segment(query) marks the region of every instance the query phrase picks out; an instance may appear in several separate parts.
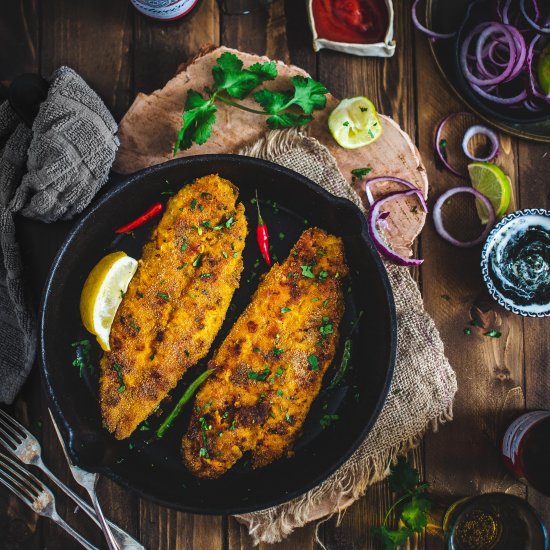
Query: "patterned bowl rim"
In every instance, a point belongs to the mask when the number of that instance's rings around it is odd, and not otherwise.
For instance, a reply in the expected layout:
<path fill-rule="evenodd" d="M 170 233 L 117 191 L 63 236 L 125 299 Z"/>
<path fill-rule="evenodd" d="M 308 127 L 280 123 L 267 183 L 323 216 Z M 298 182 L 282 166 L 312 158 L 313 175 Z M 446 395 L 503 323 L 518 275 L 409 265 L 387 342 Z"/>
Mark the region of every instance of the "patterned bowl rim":
<path fill-rule="evenodd" d="M 526 209 L 513 212 L 504 217 L 500 222 L 493 227 L 486 240 L 481 253 L 481 266 L 483 279 L 486 286 L 493 299 L 507 310 L 519 315 L 530 317 L 545 317 L 550 316 L 550 303 L 546 310 L 538 313 L 526 310 L 520 306 L 511 305 L 504 301 L 501 294 L 495 287 L 489 275 L 488 268 L 488 252 L 493 243 L 495 236 L 507 225 L 515 219 L 530 215 L 536 215 L 550 218 L 550 210 L 537 208 L 533 209 Z"/>

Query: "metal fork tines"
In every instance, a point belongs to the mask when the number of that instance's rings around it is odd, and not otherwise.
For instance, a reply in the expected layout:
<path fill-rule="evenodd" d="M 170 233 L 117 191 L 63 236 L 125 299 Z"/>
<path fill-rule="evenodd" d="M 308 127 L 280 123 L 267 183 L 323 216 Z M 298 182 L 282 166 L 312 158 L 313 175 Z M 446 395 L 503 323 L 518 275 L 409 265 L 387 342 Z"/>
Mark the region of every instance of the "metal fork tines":
<path fill-rule="evenodd" d="M 41 457 L 41 448 L 37 439 L 21 424 L 0 408 L 0 445 L 4 446 L 9 452 L 25 464 L 30 464 L 39 468 L 70 498 L 101 528 L 101 524 L 96 515 L 95 510 L 55 476 L 44 463 Z M 124 550 L 145 550 L 143 546 L 126 532 L 111 521 L 107 521 L 120 548 Z"/>
<path fill-rule="evenodd" d="M 97 547 L 90 543 L 60 517 L 56 510 L 54 495 L 41 481 L 9 457 L 0 453 L 0 482 L 20 499 L 35 512 L 42 516 L 50 518 L 76 539 L 85 548 L 89 550 L 98 550 Z"/>

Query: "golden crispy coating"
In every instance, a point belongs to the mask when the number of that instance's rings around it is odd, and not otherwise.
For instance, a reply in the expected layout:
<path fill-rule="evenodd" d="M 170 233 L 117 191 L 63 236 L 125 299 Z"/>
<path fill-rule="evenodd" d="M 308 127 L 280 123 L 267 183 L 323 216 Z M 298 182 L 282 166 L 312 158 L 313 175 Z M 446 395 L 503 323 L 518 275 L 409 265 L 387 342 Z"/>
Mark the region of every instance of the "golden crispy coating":
<path fill-rule="evenodd" d="M 100 399 L 104 424 L 119 440 L 128 437 L 149 415 L 180 379 L 186 370 L 205 356 L 221 326 L 243 269 L 242 252 L 247 231 L 243 203 L 236 204 L 238 189 L 232 184 L 216 175 L 209 175 L 183 187 L 168 203 L 166 211 L 143 250 L 137 271 L 117 312 L 110 334 L 110 351 L 101 358 Z"/>
<path fill-rule="evenodd" d="M 342 240 L 314 227 L 304 232 L 286 261 L 273 267 L 260 284 L 250 303 L 235 324 L 208 366 L 217 370 L 198 391 L 189 428 L 182 441 L 184 462 L 195 476 L 215 479 L 232 467 L 246 451 L 252 451 L 252 466 L 261 467 L 291 452 L 291 446 L 302 426 L 311 405 L 320 390 L 323 377 L 334 357 L 344 305 L 340 279 L 347 274 Z"/>

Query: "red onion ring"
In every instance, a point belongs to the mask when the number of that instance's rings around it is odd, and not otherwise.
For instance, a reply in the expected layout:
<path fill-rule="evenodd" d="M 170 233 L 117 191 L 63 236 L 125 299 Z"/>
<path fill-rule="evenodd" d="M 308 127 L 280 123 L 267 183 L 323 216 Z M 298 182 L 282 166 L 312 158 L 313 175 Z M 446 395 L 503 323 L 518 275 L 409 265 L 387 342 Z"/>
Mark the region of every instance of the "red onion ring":
<path fill-rule="evenodd" d="M 479 162 L 486 162 L 495 158 L 499 152 L 499 139 L 497 135 L 493 130 L 481 125 L 474 125 L 468 129 L 464 135 L 462 146 L 465 155 L 472 160 Z M 490 140 L 492 148 L 489 154 L 485 157 L 477 157 L 470 153 L 468 145 L 470 141 L 474 136 L 479 134 L 484 135 Z"/>
<path fill-rule="evenodd" d="M 388 181 L 398 183 L 403 185 L 409 189 L 414 190 L 418 190 L 418 188 L 412 183 L 400 178 L 392 176 L 380 176 L 382 177 L 377 177 L 366 180 L 365 185 L 365 191 L 369 204 L 372 205 L 374 204 L 375 200 L 372 194 L 371 187 L 377 183 Z M 427 212 L 427 206 L 424 201 L 423 208 L 424 204 Z M 421 198 L 424 200 L 424 197 Z"/>
<path fill-rule="evenodd" d="M 413 23 L 417 29 L 425 34 L 433 41 L 440 39 L 446 39 L 454 37 L 456 34 L 456 32 L 450 33 L 439 33 L 431 30 L 426 27 L 420 23 L 417 13 L 418 3 L 419 5 L 420 0 L 414 0 L 412 7 L 412 17 Z"/>
<path fill-rule="evenodd" d="M 381 207 L 388 202 L 402 197 L 417 196 L 426 212 L 428 211 L 426 203 L 419 189 L 392 193 L 374 202 L 368 213 L 367 221 L 369 234 L 377 250 L 383 255 L 398 265 L 407 266 L 417 266 L 422 264 L 424 260 L 420 259 L 407 258 L 400 255 L 393 251 L 383 239 L 378 231 L 377 224 L 381 217 L 384 221 L 387 217 L 386 213 L 380 212 Z"/>
<path fill-rule="evenodd" d="M 528 14 L 525 5 L 525 0 L 520 0 L 520 9 L 522 14 L 527 22 L 532 28 L 541 33 L 546 34 L 550 34 L 550 22 L 548 22 L 543 26 L 538 25 L 537 22 L 532 19 Z M 538 7 L 535 2 L 535 8 L 538 12 Z"/>
<path fill-rule="evenodd" d="M 439 197 L 434 205 L 433 216 L 435 227 L 438 234 L 443 238 L 455 246 L 462 248 L 469 248 L 477 245 L 484 241 L 491 229 L 495 221 L 495 214 L 493 206 L 487 197 L 472 187 L 463 186 L 453 188 L 445 192 Z M 487 210 L 489 219 L 482 233 L 477 239 L 470 241 L 460 241 L 450 235 L 444 227 L 442 219 L 442 208 L 445 201 L 452 196 L 461 193 L 468 193 L 473 195 L 483 203 Z"/>
<path fill-rule="evenodd" d="M 435 150 L 439 158 L 442 163 L 450 172 L 459 177 L 463 179 L 468 179 L 467 175 L 460 172 L 450 164 L 443 154 L 440 147 L 441 137 L 442 131 L 447 122 L 452 118 L 457 115 L 466 115 L 469 113 L 463 112 L 455 112 L 445 117 L 440 123 L 437 128 L 435 136 Z"/>

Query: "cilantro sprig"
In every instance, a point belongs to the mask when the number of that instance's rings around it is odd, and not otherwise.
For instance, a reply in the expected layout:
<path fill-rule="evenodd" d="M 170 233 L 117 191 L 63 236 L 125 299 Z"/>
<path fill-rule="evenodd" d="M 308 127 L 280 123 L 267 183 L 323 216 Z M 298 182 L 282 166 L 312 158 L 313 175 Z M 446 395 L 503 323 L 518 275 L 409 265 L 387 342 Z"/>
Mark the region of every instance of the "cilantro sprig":
<path fill-rule="evenodd" d="M 390 487 L 397 497 L 395 501 L 386 513 L 382 526 L 373 528 L 373 532 L 384 544 L 386 550 L 394 550 L 405 544 L 410 536 L 415 532 L 422 532 L 428 521 L 427 514 L 430 508 L 430 502 L 425 496 L 425 492 L 428 487 L 428 483 L 421 483 L 418 471 L 412 467 L 402 456 L 396 464 L 391 466 L 391 474 L 389 478 Z M 391 514 L 394 510 L 398 511 L 399 526 L 393 530 L 388 524 Z"/>
<path fill-rule="evenodd" d="M 295 76 L 291 78 L 292 89 L 283 91 L 273 91 L 262 88 L 253 94 L 254 99 L 263 109 L 254 109 L 235 101 L 245 99 L 259 86 L 267 81 L 274 80 L 278 74 L 275 62 L 256 63 L 247 68 L 243 68 L 243 62 L 234 54 L 225 51 L 218 59 L 212 69 L 213 83 L 212 88 L 205 88 L 204 95 L 192 89 L 188 91 L 182 116 L 183 123 L 176 140 L 173 152 L 189 149 L 193 143 L 202 145 L 210 138 L 216 119 L 217 108 L 216 101 L 256 114 L 267 116 L 266 122 L 269 128 L 275 129 L 304 126 L 313 120 L 312 112 L 325 107 L 328 90 L 324 85 L 310 78 Z"/>

